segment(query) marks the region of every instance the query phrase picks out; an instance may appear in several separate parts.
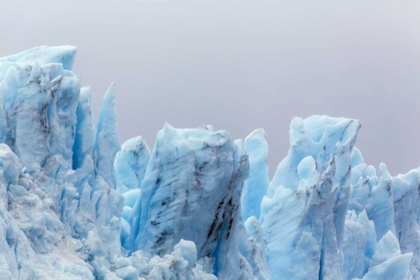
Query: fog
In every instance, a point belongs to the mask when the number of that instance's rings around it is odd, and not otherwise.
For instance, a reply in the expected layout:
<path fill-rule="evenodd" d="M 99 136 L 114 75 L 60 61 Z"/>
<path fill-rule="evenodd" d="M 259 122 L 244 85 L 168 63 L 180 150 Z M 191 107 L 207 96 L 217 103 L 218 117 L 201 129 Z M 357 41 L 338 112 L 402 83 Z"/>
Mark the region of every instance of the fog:
<path fill-rule="evenodd" d="M 91 85 L 95 112 L 99 113 L 102 96 L 112 81 L 117 83 L 118 123 L 121 141 L 142 134 L 152 148 L 156 133 L 167 122 L 176 127 L 197 127 L 203 124 L 213 124 L 217 130 L 228 130 L 233 138 L 244 138 L 256 128 L 265 128 L 270 149 L 270 174 L 289 149 L 288 133 L 290 120 L 295 116 L 304 117 L 317 114 L 360 119 L 362 126 L 356 145 L 362 152 L 366 162 L 378 166 L 379 162 L 385 162 L 392 174 L 402 173 L 420 166 L 419 98 L 420 86 L 420 3 L 412 4 L 394 1 L 321 1 L 317 3 L 306 1 L 180 1 L 26 1 L 2 1 L 0 5 L 1 57 L 36 46 L 69 44 L 79 47 L 74 69 L 84 85 Z"/>

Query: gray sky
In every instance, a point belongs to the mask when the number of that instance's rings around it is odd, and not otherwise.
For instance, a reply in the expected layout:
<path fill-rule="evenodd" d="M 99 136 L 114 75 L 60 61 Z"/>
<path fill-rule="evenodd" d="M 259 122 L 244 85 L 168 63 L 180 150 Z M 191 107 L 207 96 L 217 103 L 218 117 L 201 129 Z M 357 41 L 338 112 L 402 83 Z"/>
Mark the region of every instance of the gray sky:
<path fill-rule="evenodd" d="M 156 134 L 166 121 L 176 127 L 197 127 L 203 124 L 213 124 L 216 129 L 227 129 L 234 138 L 244 138 L 257 127 L 265 127 L 270 149 L 270 174 L 287 153 L 289 124 L 293 116 L 307 117 L 314 114 L 322 114 L 359 119 L 363 124 L 357 143 L 367 163 L 377 166 L 383 160 L 392 174 L 401 173 L 420 166 L 420 20 L 420 2 L 416 1 L 271 1 L 89 1 L 5 0 L 0 2 L 0 57 L 40 45 L 55 45 L 70 44 L 79 47 L 74 70 L 84 85 L 91 85 L 95 114 L 99 112 L 102 96 L 113 80 L 117 85 L 118 121 L 121 141 L 143 134 L 152 148 Z"/>

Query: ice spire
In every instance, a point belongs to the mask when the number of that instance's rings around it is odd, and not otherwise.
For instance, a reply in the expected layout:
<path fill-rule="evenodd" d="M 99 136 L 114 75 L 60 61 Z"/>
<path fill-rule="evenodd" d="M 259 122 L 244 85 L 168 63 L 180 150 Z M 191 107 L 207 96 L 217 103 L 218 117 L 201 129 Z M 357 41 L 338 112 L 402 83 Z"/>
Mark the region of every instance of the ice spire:
<path fill-rule="evenodd" d="M 80 91 L 79 99 L 76 113 L 77 115 L 77 120 L 75 136 L 73 151 L 73 170 L 81 167 L 86 156 L 88 155 L 92 156 L 93 148 L 95 142 L 95 138 L 93 120 L 93 115 L 91 102 L 91 98 L 90 87 L 83 87 Z"/>
<path fill-rule="evenodd" d="M 245 222 L 250 216 L 254 215 L 258 219 L 260 215 L 261 202 L 267 191 L 269 182 L 268 173 L 268 145 L 265 139 L 266 133 L 264 129 L 260 128 L 251 133 L 245 140 L 245 148 L 249 157 L 250 171 L 248 179 L 244 182 L 243 191 L 241 199 L 242 213 L 242 218 Z"/>
<path fill-rule="evenodd" d="M 150 156 L 150 151 L 143 137 L 139 136 L 130 139 L 123 143 L 121 147 L 121 151 L 116 154 L 114 165 L 114 169 L 116 178 L 116 183 L 117 189 L 121 194 L 129 190 L 136 189 L 140 188 L 141 183 L 143 180 L 147 166 Z"/>
<path fill-rule="evenodd" d="M 316 279 L 319 275 L 319 279 L 341 279 L 340 265 L 336 261 L 339 257 L 340 245 L 342 240 L 345 217 L 349 199 L 351 160 L 351 153 L 360 125 L 358 121 L 340 118 L 332 118 L 325 116 L 314 116 L 307 119 L 295 118 L 292 122 L 290 130 L 290 137 L 291 147 L 287 157 L 280 163 L 269 188 L 267 196 L 263 199 L 260 218 L 262 227 L 264 231 L 268 266 L 272 277 L 276 279 Z M 291 265 L 296 262 L 300 263 L 299 267 Z M 301 267 L 307 268 L 302 271 Z"/>
<path fill-rule="evenodd" d="M 120 150 L 120 144 L 118 139 L 116 117 L 116 108 L 115 85 L 113 82 L 109 88 L 103 99 L 103 103 L 101 109 L 97 128 L 95 144 L 94 148 L 96 157 L 96 171 L 97 175 L 100 175 L 111 188 L 115 189 L 115 180 L 113 168 L 113 164 L 116 153 Z"/>

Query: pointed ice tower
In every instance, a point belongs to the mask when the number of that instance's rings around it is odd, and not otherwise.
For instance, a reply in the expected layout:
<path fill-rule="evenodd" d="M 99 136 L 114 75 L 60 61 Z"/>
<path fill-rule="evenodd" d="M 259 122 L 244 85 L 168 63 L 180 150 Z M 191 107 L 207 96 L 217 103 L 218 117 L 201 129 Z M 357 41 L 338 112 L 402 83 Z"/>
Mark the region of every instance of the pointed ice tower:
<path fill-rule="evenodd" d="M 142 136 L 138 136 L 130 139 L 123 143 L 121 147 L 121 151 L 116 154 L 114 165 L 117 189 L 120 193 L 124 193 L 131 190 L 139 189 L 144 178 L 146 170 L 150 157 L 150 151 L 145 140 Z"/>
<path fill-rule="evenodd" d="M 245 140 L 245 150 L 249 157 L 250 170 L 249 177 L 245 180 L 241 200 L 242 218 L 245 222 L 249 217 L 254 216 L 258 219 L 260 216 L 261 203 L 263 198 L 267 191 L 269 183 L 268 164 L 268 145 L 265 139 L 266 131 L 260 128 L 251 133 Z"/>
<path fill-rule="evenodd" d="M 127 247 L 133 252 L 139 249 L 149 253 L 163 255 L 167 253 L 182 239 L 193 241 L 196 245 L 198 259 L 215 257 L 214 272 L 221 277 L 230 277 L 237 279 L 252 274 L 252 268 L 239 251 L 239 233 L 243 227 L 240 209 L 240 200 L 243 182 L 248 177 L 248 157 L 244 151 L 243 141 L 233 141 L 226 131 L 214 132 L 211 127 L 202 127 L 198 129 L 176 129 L 167 124 L 158 134 L 156 141 L 145 176 L 141 186 L 141 197 L 134 207 L 131 216 L 131 234 Z"/>
<path fill-rule="evenodd" d="M 118 138 L 116 108 L 115 85 L 113 82 L 109 88 L 103 99 L 103 102 L 97 127 L 95 144 L 94 148 L 95 152 L 96 170 L 97 175 L 101 176 L 111 188 L 115 189 L 116 185 L 113 165 L 115 156 L 121 147 Z"/>
<path fill-rule="evenodd" d="M 350 187 L 351 154 L 360 125 L 358 121 L 346 119 L 339 119 L 322 116 L 314 116 L 304 120 L 297 118 L 293 119 L 290 130 L 291 147 L 287 156 L 279 165 L 269 188 L 268 194 L 263 200 L 260 220 L 263 229 L 267 253 L 267 261 L 269 270 L 273 279 L 341 279 L 339 256 L 339 249 L 341 245 Z"/>
<path fill-rule="evenodd" d="M 93 112 L 91 102 L 91 96 L 90 87 L 83 87 L 80 91 L 77 110 L 76 112 L 77 116 L 77 122 L 75 132 L 73 152 L 73 169 L 75 170 L 83 166 L 83 164 L 88 157 L 93 158 L 93 150 L 95 142 L 95 131 L 93 117 Z"/>

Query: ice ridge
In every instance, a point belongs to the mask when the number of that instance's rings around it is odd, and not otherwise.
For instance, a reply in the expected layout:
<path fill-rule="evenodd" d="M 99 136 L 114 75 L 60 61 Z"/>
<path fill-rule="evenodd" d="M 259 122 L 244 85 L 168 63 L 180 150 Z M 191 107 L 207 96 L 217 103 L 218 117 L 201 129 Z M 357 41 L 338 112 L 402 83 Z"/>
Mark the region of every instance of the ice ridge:
<path fill-rule="evenodd" d="M 71 46 L 39 47 L 0 59 L 0 279 L 7 279 L 335 279 L 420 279 L 420 168 L 402 175 L 391 176 L 383 163 L 378 170 L 365 164 L 361 153 L 355 146 L 360 124 L 357 120 L 324 116 L 314 116 L 306 119 L 294 118 L 290 126 L 290 148 L 288 154 L 280 163 L 270 182 L 268 173 L 268 146 L 263 129 L 258 129 L 243 140 L 233 140 L 227 131 L 215 131 L 210 125 L 194 129 L 178 129 L 166 124 L 159 133 L 151 151 L 142 136 L 131 138 L 121 145 L 118 138 L 115 85 L 111 85 L 104 97 L 97 126 L 94 125 L 90 87 L 81 87 L 79 78 L 71 71 L 77 48 Z"/>

